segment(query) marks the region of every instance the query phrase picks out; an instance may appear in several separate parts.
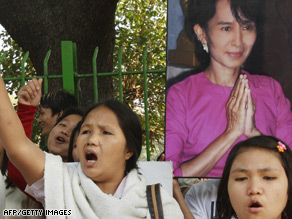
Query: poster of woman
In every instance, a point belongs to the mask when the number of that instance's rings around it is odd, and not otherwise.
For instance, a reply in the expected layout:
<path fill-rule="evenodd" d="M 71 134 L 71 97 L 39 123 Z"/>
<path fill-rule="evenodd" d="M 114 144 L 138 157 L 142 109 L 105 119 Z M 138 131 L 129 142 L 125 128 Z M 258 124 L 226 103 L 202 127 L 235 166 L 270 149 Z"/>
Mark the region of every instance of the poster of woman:
<path fill-rule="evenodd" d="M 256 0 L 250 1 L 218 0 L 186 0 L 176 1 L 168 0 L 168 31 L 166 112 L 165 151 L 166 160 L 173 161 L 174 175 L 178 177 L 221 177 L 227 156 L 235 144 L 245 139 L 260 135 L 270 135 L 278 137 L 288 144 L 292 146 L 292 121 L 291 104 L 292 94 L 288 87 L 291 82 L 292 57 L 291 38 L 290 33 L 292 21 L 288 14 L 287 8 L 291 8 L 292 4 L 287 1 L 268 1 Z"/>

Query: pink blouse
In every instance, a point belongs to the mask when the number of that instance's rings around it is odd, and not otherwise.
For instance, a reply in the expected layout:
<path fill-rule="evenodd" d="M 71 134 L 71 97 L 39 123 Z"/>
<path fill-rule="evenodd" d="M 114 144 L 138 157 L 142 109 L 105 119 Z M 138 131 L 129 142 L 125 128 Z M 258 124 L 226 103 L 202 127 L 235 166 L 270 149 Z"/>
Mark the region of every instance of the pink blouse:
<path fill-rule="evenodd" d="M 167 93 L 166 108 L 166 129 L 165 152 L 166 160 L 171 160 L 173 164 L 175 176 L 182 176 L 182 172 L 180 168 L 181 163 L 190 160 L 198 155 L 214 140 L 226 130 L 227 122 L 225 105 L 229 98 L 232 88 L 213 84 L 202 72 L 191 76 L 172 86 Z M 267 76 L 253 75 L 246 72 L 252 96 L 256 106 L 255 118 L 256 126 L 262 134 L 275 136 L 281 139 L 289 145 L 292 145 L 292 114 L 290 108 L 290 102 L 284 95 L 280 84 L 275 80 Z M 232 147 L 238 142 L 247 139 L 242 134 L 223 157 L 217 163 L 207 176 L 210 177 L 221 177 L 225 162 Z"/>

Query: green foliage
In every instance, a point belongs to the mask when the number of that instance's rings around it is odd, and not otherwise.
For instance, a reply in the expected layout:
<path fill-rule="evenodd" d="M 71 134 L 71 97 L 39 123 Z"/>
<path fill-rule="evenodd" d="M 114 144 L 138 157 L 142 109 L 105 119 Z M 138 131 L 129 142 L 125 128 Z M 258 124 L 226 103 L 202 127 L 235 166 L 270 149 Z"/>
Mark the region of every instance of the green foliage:
<path fill-rule="evenodd" d="M 144 48 L 147 44 L 147 69 L 153 69 L 157 70 L 166 68 L 166 20 L 167 4 L 166 0 L 120 0 L 116 12 L 116 41 L 115 54 L 118 54 L 119 49 L 122 45 L 124 49 L 122 60 L 122 71 L 141 71 L 143 68 L 142 53 Z M 165 96 L 165 73 L 148 74 L 148 104 L 149 116 L 150 138 L 150 146 L 151 158 L 155 159 L 158 154 L 164 150 L 164 124 Z M 140 117 L 143 125 L 145 124 L 143 97 L 143 75 L 128 75 L 123 77 L 123 85 L 124 101 L 134 108 Z M 117 55 L 114 55 L 114 66 L 117 66 Z"/>
<path fill-rule="evenodd" d="M 1 72 L 4 78 L 11 78 L 20 77 L 21 75 L 21 63 L 25 54 L 25 50 L 24 52 L 21 47 L 12 39 L 6 30 L 4 30 L 0 32 L 0 37 L 2 41 L 2 43 L 0 52 L 1 56 L 4 52 L 8 52 L 2 63 L 2 65 Z M 15 94 L 15 92 L 19 89 L 20 85 L 20 81 L 19 80 L 15 80 L 13 81 L 9 81 L 7 88 L 8 88 L 8 92 L 11 94 Z M 26 76 L 32 76 L 36 75 L 36 72 L 34 68 L 30 59 L 29 58 L 26 60 L 25 71 Z"/>

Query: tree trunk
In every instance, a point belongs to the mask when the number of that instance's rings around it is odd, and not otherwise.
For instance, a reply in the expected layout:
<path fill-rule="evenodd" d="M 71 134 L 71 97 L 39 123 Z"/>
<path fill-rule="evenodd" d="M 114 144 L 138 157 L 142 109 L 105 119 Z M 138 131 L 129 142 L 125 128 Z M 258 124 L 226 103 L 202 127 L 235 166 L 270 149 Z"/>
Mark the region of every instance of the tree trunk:
<path fill-rule="evenodd" d="M 112 64 L 115 33 L 115 27 L 114 23 L 116 6 L 118 0 L 65 0 L 61 1 L 57 0 L 34 0 L 30 1 L 20 0 L 10 0 L 8 1 L 0 0 L 0 22 L 12 37 L 24 50 L 30 52 L 30 57 L 38 75 L 43 75 L 43 61 L 48 50 L 52 51 L 49 61 L 48 70 L 49 74 L 61 74 L 62 70 L 61 61 L 61 41 L 65 40 L 74 41 L 77 45 L 77 65 L 79 74 L 92 73 L 92 59 L 94 48 L 98 45 L 99 51 L 97 62 L 97 72 L 111 72 L 113 68 Z M 83 108 L 93 103 L 93 92 L 92 79 L 82 79 L 80 89 L 80 103 Z M 104 77 L 98 79 L 98 86 L 99 100 L 111 98 L 113 93 L 112 81 L 111 77 Z M 57 88 L 62 87 L 62 82 L 55 79 L 49 82 L 49 91 Z"/>

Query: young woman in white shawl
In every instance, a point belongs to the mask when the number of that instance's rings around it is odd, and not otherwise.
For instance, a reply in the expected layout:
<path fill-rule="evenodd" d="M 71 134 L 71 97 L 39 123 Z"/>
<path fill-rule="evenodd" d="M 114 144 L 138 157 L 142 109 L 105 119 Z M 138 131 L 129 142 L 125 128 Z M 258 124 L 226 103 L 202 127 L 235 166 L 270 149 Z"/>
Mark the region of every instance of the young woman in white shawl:
<path fill-rule="evenodd" d="M 76 142 L 80 163 L 62 163 L 62 159 L 58 156 L 45 153 L 33 144 L 26 136 L 22 126 L 9 100 L 2 77 L 0 77 L 0 139 L 4 146 L 10 159 L 21 172 L 29 186 L 28 191 L 35 194 L 36 198 L 44 204 L 46 210 L 68 209 L 63 213 L 70 214 L 69 218 L 150 218 L 146 194 L 146 181 L 138 172 L 136 168 L 136 162 L 140 154 L 142 145 L 142 131 L 138 117 L 125 105 L 117 101 L 107 101 L 96 105 L 88 110 L 83 119 L 79 135 Z M 184 218 L 177 203 L 165 190 L 161 189 L 161 196 L 164 214 L 164 218 Z M 40 195 L 42 190 L 45 195 Z"/>

